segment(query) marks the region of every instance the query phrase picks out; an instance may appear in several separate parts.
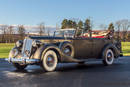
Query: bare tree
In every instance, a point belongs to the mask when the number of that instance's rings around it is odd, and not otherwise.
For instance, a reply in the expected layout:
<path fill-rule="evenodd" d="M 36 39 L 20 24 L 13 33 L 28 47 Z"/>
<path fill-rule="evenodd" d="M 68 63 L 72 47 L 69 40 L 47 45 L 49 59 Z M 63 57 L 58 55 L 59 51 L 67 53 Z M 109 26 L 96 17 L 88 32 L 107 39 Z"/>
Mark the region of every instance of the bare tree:
<path fill-rule="evenodd" d="M 128 20 L 122 20 L 122 30 L 123 36 L 123 40 L 126 41 L 126 37 L 128 33 L 127 32 L 130 27 L 130 21 Z"/>
<path fill-rule="evenodd" d="M 8 26 L 7 34 L 9 43 L 14 41 L 13 33 L 14 34 L 13 26 Z"/>
<path fill-rule="evenodd" d="M 25 36 L 26 31 L 23 25 L 19 25 L 18 28 L 18 34 L 20 35 L 20 39 L 23 40 Z"/>
<path fill-rule="evenodd" d="M 47 34 L 48 32 L 48 36 L 50 36 L 50 30 L 48 28 Z"/>
<path fill-rule="evenodd" d="M 120 35 L 121 27 L 121 21 L 117 21 L 115 24 L 115 31 L 117 31 L 117 32 L 118 37 L 117 35 L 118 39 L 119 41 L 121 39 Z"/>
<path fill-rule="evenodd" d="M 13 26 L 9 26 L 8 29 L 9 34 L 14 34 L 14 31 Z"/>
<path fill-rule="evenodd" d="M 2 36 L 1 34 L 1 42 L 7 42 L 6 36 L 7 32 L 7 25 L 2 25 L 0 28 Z"/>
<path fill-rule="evenodd" d="M 121 30 L 122 36 L 123 41 L 126 41 L 126 37 L 128 33 L 128 31 L 130 27 L 130 21 L 127 19 L 122 19 L 124 20 L 120 20 L 116 22 L 116 31 L 117 29 L 119 33 Z"/>
<path fill-rule="evenodd" d="M 39 25 L 38 23 L 38 30 L 39 28 L 38 32 L 41 37 L 44 33 L 45 35 L 45 27 L 43 22 L 42 21 Z"/>
<path fill-rule="evenodd" d="M 56 30 L 59 30 L 60 28 L 57 22 L 56 24 Z"/>

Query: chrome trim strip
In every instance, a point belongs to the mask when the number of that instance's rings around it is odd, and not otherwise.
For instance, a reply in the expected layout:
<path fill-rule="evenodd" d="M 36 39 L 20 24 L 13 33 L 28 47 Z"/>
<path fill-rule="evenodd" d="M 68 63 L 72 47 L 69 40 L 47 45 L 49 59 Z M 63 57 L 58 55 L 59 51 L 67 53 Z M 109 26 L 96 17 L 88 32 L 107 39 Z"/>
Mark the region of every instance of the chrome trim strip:
<path fill-rule="evenodd" d="M 40 61 L 40 59 L 33 59 L 21 58 L 5 58 L 7 59 L 4 59 L 10 63 L 17 63 L 26 64 L 30 64 L 39 63 Z"/>

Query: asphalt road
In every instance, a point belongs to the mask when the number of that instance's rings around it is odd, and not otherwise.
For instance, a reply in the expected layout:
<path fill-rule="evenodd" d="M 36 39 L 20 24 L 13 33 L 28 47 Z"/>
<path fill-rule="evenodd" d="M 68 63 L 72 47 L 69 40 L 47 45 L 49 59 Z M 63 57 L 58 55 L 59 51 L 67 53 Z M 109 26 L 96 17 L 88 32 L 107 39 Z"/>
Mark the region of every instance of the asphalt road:
<path fill-rule="evenodd" d="M 101 61 L 90 61 L 83 65 L 75 64 L 77 63 L 71 64 L 73 63 L 67 64 L 59 64 L 55 72 L 45 72 L 38 66 L 28 66 L 26 70 L 22 71 L 18 71 L 10 64 L 2 59 L 0 59 L 0 87 L 130 87 L 130 57 L 122 57 L 115 61 L 115 63 L 111 66 L 104 66 Z"/>

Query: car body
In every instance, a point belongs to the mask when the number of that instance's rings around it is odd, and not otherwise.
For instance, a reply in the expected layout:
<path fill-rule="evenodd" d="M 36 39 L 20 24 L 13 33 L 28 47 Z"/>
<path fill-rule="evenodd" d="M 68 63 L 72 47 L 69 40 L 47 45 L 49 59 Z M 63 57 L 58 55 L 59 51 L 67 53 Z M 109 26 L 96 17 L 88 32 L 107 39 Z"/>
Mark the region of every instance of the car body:
<path fill-rule="evenodd" d="M 83 63 L 85 62 L 84 59 L 96 58 L 97 59 L 102 59 L 104 64 L 107 65 L 111 65 L 113 62 L 115 58 L 117 58 L 122 55 L 121 46 L 121 42 L 118 40 L 117 40 L 110 38 L 97 38 L 77 36 L 76 35 L 77 32 L 76 29 L 63 29 L 55 32 L 53 36 L 30 36 L 25 38 L 24 41 L 18 41 L 16 42 L 16 46 L 11 50 L 9 56 L 8 61 L 12 63 L 18 69 L 24 69 L 27 65 L 31 64 L 35 64 L 40 65 L 44 68 L 45 71 L 54 71 L 57 65 L 57 63 L 64 63 L 62 62 L 71 63 L 69 62 Z"/>

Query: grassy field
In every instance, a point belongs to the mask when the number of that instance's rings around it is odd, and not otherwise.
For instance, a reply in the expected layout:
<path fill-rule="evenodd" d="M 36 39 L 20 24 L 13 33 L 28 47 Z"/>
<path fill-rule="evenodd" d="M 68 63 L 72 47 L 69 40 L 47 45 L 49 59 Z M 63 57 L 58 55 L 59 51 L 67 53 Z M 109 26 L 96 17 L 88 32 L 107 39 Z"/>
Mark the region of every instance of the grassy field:
<path fill-rule="evenodd" d="M 0 58 L 8 58 L 9 52 L 14 46 L 14 43 L 0 43 Z"/>
<path fill-rule="evenodd" d="M 8 54 L 10 50 L 14 47 L 14 43 L 0 43 L 0 58 L 8 58 Z M 130 42 L 122 42 L 122 48 L 124 56 L 130 56 Z"/>
<path fill-rule="evenodd" d="M 122 42 L 122 47 L 123 55 L 126 56 L 130 56 L 130 42 Z"/>

